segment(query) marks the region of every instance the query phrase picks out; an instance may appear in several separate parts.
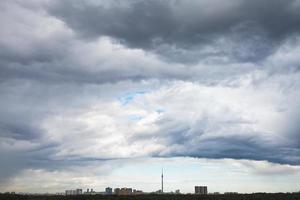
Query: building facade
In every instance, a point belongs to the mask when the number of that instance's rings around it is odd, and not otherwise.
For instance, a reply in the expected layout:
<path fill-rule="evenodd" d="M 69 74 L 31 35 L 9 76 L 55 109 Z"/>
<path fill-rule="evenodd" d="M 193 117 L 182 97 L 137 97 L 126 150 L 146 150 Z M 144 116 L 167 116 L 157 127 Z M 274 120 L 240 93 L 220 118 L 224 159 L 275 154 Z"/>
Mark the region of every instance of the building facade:
<path fill-rule="evenodd" d="M 112 193 L 112 188 L 108 187 L 106 188 L 105 189 L 105 194 L 110 195 L 112 195 L 113 191 Z"/>
<path fill-rule="evenodd" d="M 116 189 L 114 190 L 116 195 L 132 195 L 132 188 L 120 188 L 122 189 L 118 188 L 114 188 Z"/>
<path fill-rule="evenodd" d="M 143 194 L 143 191 L 142 190 L 138 190 L 134 189 L 133 192 L 134 195 L 139 195 Z"/>
<path fill-rule="evenodd" d="M 199 194 L 206 195 L 208 192 L 207 193 L 208 189 L 207 191 L 207 186 L 195 186 L 195 194 Z"/>
<path fill-rule="evenodd" d="M 65 195 L 81 195 L 82 193 L 82 189 L 77 189 L 75 190 L 67 190 L 65 191 Z"/>

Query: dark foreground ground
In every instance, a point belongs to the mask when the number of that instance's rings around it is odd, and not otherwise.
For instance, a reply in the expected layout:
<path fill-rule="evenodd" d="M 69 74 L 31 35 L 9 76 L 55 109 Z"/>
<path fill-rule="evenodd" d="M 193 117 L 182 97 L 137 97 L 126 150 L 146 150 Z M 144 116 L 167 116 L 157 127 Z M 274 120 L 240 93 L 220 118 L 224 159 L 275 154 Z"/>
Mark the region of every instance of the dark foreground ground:
<path fill-rule="evenodd" d="M 18 195 L 4 194 L 0 194 L 0 200 L 300 200 L 300 193 L 285 194 L 281 193 L 273 194 L 266 194 L 244 194 L 222 195 L 204 195 L 206 196 L 198 195 L 148 195 L 126 196 L 108 196 L 96 195 L 66 196 L 42 196 Z"/>

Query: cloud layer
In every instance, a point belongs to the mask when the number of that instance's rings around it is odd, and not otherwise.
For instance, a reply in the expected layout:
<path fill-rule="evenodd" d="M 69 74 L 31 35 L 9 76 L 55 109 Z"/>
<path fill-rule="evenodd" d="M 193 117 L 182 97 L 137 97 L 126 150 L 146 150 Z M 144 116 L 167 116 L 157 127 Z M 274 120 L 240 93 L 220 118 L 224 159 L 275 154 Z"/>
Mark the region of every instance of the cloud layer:
<path fill-rule="evenodd" d="M 25 170 L 61 170 L 94 162 L 102 163 L 109 160 L 142 157 L 188 157 L 245 159 L 292 165 L 300 165 L 300 130 L 298 122 L 300 118 L 300 104 L 298 98 L 300 94 L 300 48 L 299 25 L 300 17 L 297 11 L 300 5 L 299 1 L 267 1 L 241 1 L 231 0 L 225 4 L 218 0 L 208 1 L 158 1 L 138 1 L 4 1 L 0 3 L 0 69 L 0 154 L 3 161 L 0 165 L 0 178 L 8 178 Z"/>

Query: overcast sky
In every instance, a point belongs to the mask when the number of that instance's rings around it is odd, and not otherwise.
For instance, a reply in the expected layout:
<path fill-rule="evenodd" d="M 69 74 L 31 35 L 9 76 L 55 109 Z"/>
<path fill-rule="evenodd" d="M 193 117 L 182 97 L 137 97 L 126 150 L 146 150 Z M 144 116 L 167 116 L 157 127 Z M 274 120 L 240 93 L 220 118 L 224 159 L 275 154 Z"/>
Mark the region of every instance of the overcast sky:
<path fill-rule="evenodd" d="M 0 7 L 0 191 L 39 192 L 62 192 L 66 189 L 89 188 L 102 192 L 106 186 L 117 187 L 127 186 L 148 191 L 158 190 L 160 186 L 160 168 L 165 167 L 165 187 L 167 191 L 179 189 L 184 192 L 193 192 L 194 185 L 209 185 L 209 191 L 268 192 L 290 192 L 300 190 L 300 24 L 300 0 L 229 0 L 225 2 L 221 0 L 77 0 L 2 0 Z"/>

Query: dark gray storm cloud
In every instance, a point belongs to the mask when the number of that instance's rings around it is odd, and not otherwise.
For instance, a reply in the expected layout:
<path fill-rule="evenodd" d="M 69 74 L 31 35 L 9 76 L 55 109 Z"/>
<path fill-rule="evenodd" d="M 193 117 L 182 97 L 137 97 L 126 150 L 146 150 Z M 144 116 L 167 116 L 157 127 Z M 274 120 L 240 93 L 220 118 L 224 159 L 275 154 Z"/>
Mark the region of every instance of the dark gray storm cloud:
<path fill-rule="evenodd" d="M 51 9 L 54 15 L 60 17 L 67 22 L 68 25 L 87 37 L 98 37 L 102 35 L 106 35 L 115 37 L 126 42 L 130 45 L 143 48 L 150 47 L 154 44 L 156 38 L 161 43 L 177 44 L 184 47 L 197 44 L 202 42 L 214 35 L 226 33 L 236 26 L 245 23 L 249 23 L 249 29 L 256 28 L 255 25 L 262 28 L 270 38 L 280 38 L 294 33 L 298 33 L 300 29 L 297 25 L 300 19 L 297 10 L 291 6 L 296 1 L 290 1 L 276 0 L 271 2 L 267 0 L 259 1 L 241 1 L 231 0 L 225 3 L 219 0 L 207 1 L 183 1 L 170 0 L 166 1 L 153 0 L 149 1 L 119 1 L 105 4 L 80 2 L 64 1 L 59 3 Z"/>
<path fill-rule="evenodd" d="M 162 128 L 157 132 L 143 134 L 135 136 L 129 140 L 132 142 L 139 140 L 150 140 L 154 138 L 165 142 L 168 147 L 162 151 L 153 152 L 153 156 L 166 157 L 187 156 L 201 158 L 211 158 L 215 159 L 228 158 L 238 159 L 261 160 L 266 160 L 270 162 L 284 164 L 299 165 L 300 159 L 299 155 L 300 151 L 299 148 L 298 131 L 291 132 L 290 130 L 285 130 L 288 136 L 284 138 L 288 140 L 283 143 L 274 144 L 274 142 L 264 136 L 264 133 L 256 133 L 238 129 L 233 131 L 224 131 L 225 135 L 220 136 L 209 133 L 211 128 L 215 132 L 219 132 L 218 128 L 222 127 L 224 129 L 228 129 L 228 124 L 219 124 L 207 125 L 213 119 L 205 118 L 199 120 L 194 124 L 175 122 L 169 119 L 165 119 L 158 122 Z M 238 126 L 244 123 L 243 121 L 236 121 L 231 125 Z M 291 123 L 287 125 L 291 127 Z M 300 119 L 297 116 L 296 120 Z"/>
<path fill-rule="evenodd" d="M 81 36 L 87 39 L 96 38 L 104 35 L 112 37 L 130 47 L 148 49 L 168 57 L 173 61 L 185 62 L 194 61 L 207 56 L 205 53 L 200 53 L 193 56 L 192 52 L 198 51 L 204 47 L 213 43 L 220 39 L 225 39 L 233 45 L 233 50 L 228 47 L 207 55 L 218 54 L 227 54 L 236 59 L 244 61 L 257 61 L 264 58 L 272 52 L 273 48 L 277 46 L 283 39 L 293 34 L 298 34 L 300 30 L 298 25 L 300 21 L 300 16 L 296 9 L 300 7 L 295 0 L 286 1 L 282 0 L 271 1 L 267 0 L 260 1 L 232 0 L 224 2 L 219 0 L 185 1 L 172 0 L 162 1 L 158 0 L 142 1 L 139 0 L 135 1 L 118 1 L 101 3 L 97 2 L 67 1 L 61 1 L 50 8 L 50 13 L 64 21 Z"/>
<path fill-rule="evenodd" d="M 243 136 L 245 137 L 236 136 L 231 137 L 215 137 L 204 140 L 200 140 L 197 145 L 189 147 L 194 149 L 190 152 L 178 152 L 170 155 L 175 156 L 187 156 L 205 158 L 229 158 L 238 159 L 261 160 L 266 160 L 270 162 L 284 164 L 288 163 L 292 165 L 298 165 L 300 160 L 299 157 L 299 151 L 298 147 L 290 144 L 285 146 L 278 146 L 268 145 L 268 141 L 264 141 L 263 138 Z M 189 145 L 188 143 L 184 145 Z"/>

